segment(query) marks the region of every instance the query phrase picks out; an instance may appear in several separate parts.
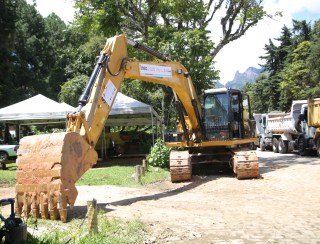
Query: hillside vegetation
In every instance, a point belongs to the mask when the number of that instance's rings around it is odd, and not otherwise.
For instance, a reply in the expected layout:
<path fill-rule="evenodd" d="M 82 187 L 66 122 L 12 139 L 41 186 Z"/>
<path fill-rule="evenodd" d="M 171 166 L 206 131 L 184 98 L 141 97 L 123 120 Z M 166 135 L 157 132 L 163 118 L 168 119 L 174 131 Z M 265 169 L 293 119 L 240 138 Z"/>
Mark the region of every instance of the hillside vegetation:
<path fill-rule="evenodd" d="M 266 62 L 264 68 L 267 71 L 259 76 L 254 84 L 247 84 L 245 89 L 251 96 L 251 103 L 254 112 L 265 112 L 277 110 L 284 111 L 289 111 L 292 100 L 297 100 L 320 97 L 320 20 L 316 21 L 313 25 L 305 21 L 297 21 L 293 20 L 293 26 L 292 30 L 284 26 L 280 36 L 274 40 L 269 40 L 269 43 L 265 45 L 265 55 L 260 58 Z"/>

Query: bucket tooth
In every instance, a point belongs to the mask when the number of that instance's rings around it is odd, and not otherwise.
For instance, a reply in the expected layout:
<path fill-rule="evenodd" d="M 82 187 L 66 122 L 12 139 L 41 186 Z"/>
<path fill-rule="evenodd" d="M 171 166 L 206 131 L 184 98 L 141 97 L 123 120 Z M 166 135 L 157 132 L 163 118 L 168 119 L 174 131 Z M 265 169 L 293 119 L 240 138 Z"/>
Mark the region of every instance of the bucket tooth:
<path fill-rule="evenodd" d="M 59 197 L 58 206 L 59 204 L 59 210 L 60 218 L 62 222 L 66 222 L 67 218 L 67 197 L 63 194 L 62 193 Z"/>
<path fill-rule="evenodd" d="M 49 201 L 50 211 L 50 219 L 52 220 L 56 220 L 58 216 L 57 199 L 57 198 L 56 194 L 52 192 L 53 193 L 50 193 Z"/>
<path fill-rule="evenodd" d="M 40 194 L 40 199 L 41 215 L 42 219 L 47 219 L 48 217 L 48 197 L 46 193 L 42 192 Z"/>
<path fill-rule="evenodd" d="M 22 194 L 16 194 L 15 205 L 16 214 L 19 218 L 20 217 L 22 216 L 23 206 L 23 196 L 20 195 Z"/>
<path fill-rule="evenodd" d="M 22 213 L 27 217 L 32 211 L 32 215 L 36 218 L 40 217 L 44 219 L 49 218 L 55 220 L 60 218 L 63 222 L 67 222 L 67 212 L 68 206 L 73 207 L 78 193 L 74 183 L 89 169 L 96 163 L 98 157 L 95 151 L 79 133 L 71 132 L 57 133 L 24 137 L 20 142 L 17 161 L 17 177 L 15 191 L 16 189 L 16 211 L 20 216 Z"/>
<path fill-rule="evenodd" d="M 37 217 L 38 219 L 40 215 L 39 208 L 39 194 L 38 194 L 34 192 L 32 195 L 32 204 L 31 202 L 32 209 L 32 213 L 33 217 L 37 219 Z"/>
<path fill-rule="evenodd" d="M 25 192 L 23 198 L 25 199 L 23 199 L 24 215 L 26 217 L 28 216 L 31 210 L 31 194 L 27 192 Z"/>

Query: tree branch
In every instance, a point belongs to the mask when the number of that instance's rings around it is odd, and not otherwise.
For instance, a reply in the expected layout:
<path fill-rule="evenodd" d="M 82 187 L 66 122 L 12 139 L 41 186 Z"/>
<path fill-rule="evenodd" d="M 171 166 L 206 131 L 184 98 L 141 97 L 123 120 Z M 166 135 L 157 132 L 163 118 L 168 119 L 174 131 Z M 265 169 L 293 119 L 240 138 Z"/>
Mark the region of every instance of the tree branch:
<path fill-rule="evenodd" d="M 215 5 L 213 11 L 210 16 L 209 19 L 204 22 L 204 25 L 207 25 L 213 18 L 217 10 L 221 8 L 221 6 L 224 1 L 225 0 L 218 0 L 220 1 L 216 4 Z M 213 2 L 213 0 L 210 0 L 208 4 L 208 8 L 207 9 L 209 13 L 211 6 Z"/>
<path fill-rule="evenodd" d="M 250 4 L 247 0 L 241 0 L 238 2 L 229 1 L 229 5 L 227 8 L 226 14 L 221 20 L 221 25 L 223 36 L 222 38 L 215 48 L 211 54 L 214 58 L 224 46 L 233 41 L 239 38 L 245 34 L 248 29 L 257 24 L 259 20 L 265 16 L 263 13 L 254 18 L 249 18 L 248 14 L 252 7 L 260 6 L 262 0 L 260 0 L 254 4 Z M 235 31 L 232 31 L 235 23 L 240 16 L 241 18 L 240 22 Z"/>

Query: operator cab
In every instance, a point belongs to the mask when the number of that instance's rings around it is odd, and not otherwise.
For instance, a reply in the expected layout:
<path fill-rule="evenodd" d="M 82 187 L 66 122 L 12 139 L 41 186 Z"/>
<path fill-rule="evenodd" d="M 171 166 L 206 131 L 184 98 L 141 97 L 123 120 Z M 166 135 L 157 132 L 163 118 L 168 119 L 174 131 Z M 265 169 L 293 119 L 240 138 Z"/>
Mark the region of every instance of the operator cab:
<path fill-rule="evenodd" d="M 203 95 L 202 108 L 204 130 L 205 138 L 208 140 L 226 140 L 240 138 L 245 138 L 245 133 L 244 129 L 245 125 L 244 121 L 248 121 L 250 112 L 249 107 L 248 97 L 239 90 L 235 89 L 225 88 L 221 88 L 219 89 L 210 89 L 205 91 Z"/>

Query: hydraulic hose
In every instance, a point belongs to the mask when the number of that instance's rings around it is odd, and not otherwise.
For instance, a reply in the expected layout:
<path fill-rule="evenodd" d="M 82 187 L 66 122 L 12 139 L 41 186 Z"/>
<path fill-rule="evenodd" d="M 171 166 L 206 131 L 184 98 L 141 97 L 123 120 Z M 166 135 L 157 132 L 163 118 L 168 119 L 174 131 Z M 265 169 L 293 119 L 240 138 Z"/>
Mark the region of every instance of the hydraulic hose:
<path fill-rule="evenodd" d="M 97 77 L 103 66 L 105 61 L 106 61 L 107 57 L 105 53 L 102 53 L 99 58 L 97 63 L 92 73 L 88 82 L 87 83 L 86 87 L 83 92 L 78 101 L 78 106 L 76 111 L 79 112 L 80 112 L 83 107 L 87 104 L 90 93 Z"/>
<path fill-rule="evenodd" d="M 149 47 L 143 45 L 136 41 L 129 39 L 128 40 L 128 44 L 132 45 L 133 47 L 141 50 L 161 60 L 165 62 L 166 61 L 170 61 L 170 59 L 162 53 L 159 52 Z"/>

